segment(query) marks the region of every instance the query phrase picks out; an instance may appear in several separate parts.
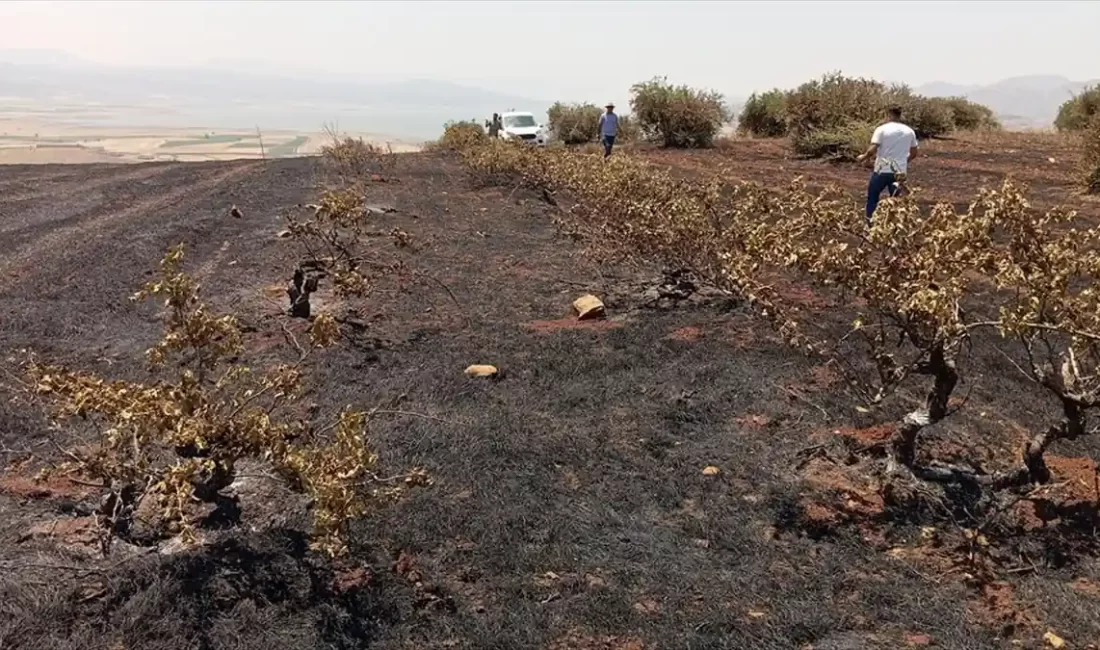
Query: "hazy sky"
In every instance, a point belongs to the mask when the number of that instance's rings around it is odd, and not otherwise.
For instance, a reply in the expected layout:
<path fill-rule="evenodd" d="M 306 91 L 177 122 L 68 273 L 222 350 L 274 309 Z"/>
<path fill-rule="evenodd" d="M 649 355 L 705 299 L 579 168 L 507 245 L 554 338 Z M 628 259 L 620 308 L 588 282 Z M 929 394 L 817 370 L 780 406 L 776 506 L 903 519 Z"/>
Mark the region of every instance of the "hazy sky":
<path fill-rule="evenodd" d="M 0 2 L 1 47 L 62 50 L 96 62 L 124 65 L 187 65 L 229 59 L 275 70 L 319 71 L 366 77 L 433 78 L 465 82 L 542 99 L 625 100 L 630 83 L 665 74 L 673 81 L 710 87 L 734 96 L 774 86 L 788 87 L 831 70 L 914 84 L 937 80 L 979 84 L 1017 75 L 1052 73 L 1080 80 L 1100 77 L 1100 2 L 935 2 L 666 2 L 648 1 L 591 2 L 502 0 L 498 2 L 295 2 L 159 1 L 147 2 Z"/>

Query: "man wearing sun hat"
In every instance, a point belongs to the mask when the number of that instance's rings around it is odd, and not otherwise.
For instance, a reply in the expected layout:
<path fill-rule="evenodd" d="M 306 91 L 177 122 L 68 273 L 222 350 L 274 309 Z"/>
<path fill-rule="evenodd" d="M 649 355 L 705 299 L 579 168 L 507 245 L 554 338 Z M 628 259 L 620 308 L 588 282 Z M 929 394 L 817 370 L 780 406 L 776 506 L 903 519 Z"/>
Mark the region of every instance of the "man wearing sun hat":
<path fill-rule="evenodd" d="M 599 130 L 601 141 L 604 147 L 605 153 L 605 158 L 610 156 L 617 132 L 618 122 L 618 116 L 614 112 L 614 104 L 610 102 L 605 107 L 607 112 L 601 116 L 599 122 Z"/>

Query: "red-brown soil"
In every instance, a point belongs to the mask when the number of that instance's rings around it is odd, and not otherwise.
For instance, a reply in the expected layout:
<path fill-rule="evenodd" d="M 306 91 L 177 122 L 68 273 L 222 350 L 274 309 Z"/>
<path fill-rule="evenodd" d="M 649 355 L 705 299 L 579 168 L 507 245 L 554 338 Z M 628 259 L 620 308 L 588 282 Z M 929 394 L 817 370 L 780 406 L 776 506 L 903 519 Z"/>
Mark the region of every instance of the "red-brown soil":
<path fill-rule="evenodd" d="M 96 488 L 82 483 L 78 483 L 66 476 L 50 475 L 41 479 L 31 476 L 20 475 L 17 470 L 8 469 L 4 474 L 0 474 L 0 492 L 10 497 L 30 499 L 80 499 L 95 493 Z"/>

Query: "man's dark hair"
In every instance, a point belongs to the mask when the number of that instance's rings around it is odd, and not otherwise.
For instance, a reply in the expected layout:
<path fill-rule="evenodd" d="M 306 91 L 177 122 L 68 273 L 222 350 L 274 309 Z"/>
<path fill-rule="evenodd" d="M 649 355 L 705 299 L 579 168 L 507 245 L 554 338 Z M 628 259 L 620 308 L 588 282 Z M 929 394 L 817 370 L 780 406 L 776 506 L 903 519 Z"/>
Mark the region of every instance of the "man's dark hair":
<path fill-rule="evenodd" d="M 897 105 L 890 105 L 887 110 L 888 115 L 895 120 L 900 120 L 903 112 L 901 106 Z"/>

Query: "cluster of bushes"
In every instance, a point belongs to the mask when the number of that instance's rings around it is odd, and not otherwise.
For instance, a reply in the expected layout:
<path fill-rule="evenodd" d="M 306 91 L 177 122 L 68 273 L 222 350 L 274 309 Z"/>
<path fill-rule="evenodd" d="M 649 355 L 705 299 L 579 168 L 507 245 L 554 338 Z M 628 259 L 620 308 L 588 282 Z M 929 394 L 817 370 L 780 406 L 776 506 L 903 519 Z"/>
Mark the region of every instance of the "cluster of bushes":
<path fill-rule="evenodd" d="M 628 142 L 643 139 L 668 147 L 687 148 L 710 147 L 722 126 L 730 117 L 721 94 L 715 91 L 695 89 L 685 85 L 674 85 L 659 77 L 633 85 L 631 91 L 631 115 L 619 115 L 618 142 Z M 558 102 L 548 110 L 549 124 L 556 138 L 566 144 L 582 144 L 597 141 L 599 120 L 605 109 L 589 103 L 569 104 Z"/>
<path fill-rule="evenodd" d="M 431 150 L 458 151 L 479 144 L 489 142 L 489 136 L 485 129 L 475 121 L 471 120 L 452 121 L 445 124 L 443 135 L 436 141 L 428 144 L 425 148 Z"/>
<path fill-rule="evenodd" d="M 711 146 L 722 126 L 730 117 L 721 94 L 710 90 L 695 89 L 685 85 L 672 85 L 664 78 L 658 77 L 648 81 L 635 84 L 632 88 L 631 109 L 644 137 L 668 147 L 679 147 L 694 148 Z"/>
<path fill-rule="evenodd" d="M 1081 182 L 1086 192 L 1093 194 L 1100 193 L 1100 84 L 1087 88 L 1061 105 L 1054 123 L 1057 130 L 1062 132 L 1075 133 L 1079 139 L 1081 154 Z"/>
<path fill-rule="evenodd" d="M 1082 133 L 1082 180 L 1086 191 L 1091 194 L 1100 194 L 1100 115 L 1096 115 L 1091 120 L 1088 127 Z"/>
<path fill-rule="evenodd" d="M 548 111 L 548 117 L 550 128 L 555 137 L 566 144 L 582 144 L 594 141 L 598 137 L 599 120 L 604 110 L 592 103 L 581 103 L 565 104 L 557 101 Z"/>
<path fill-rule="evenodd" d="M 788 128 L 787 121 L 787 92 L 777 88 L 763 93 L 753 93 L 745 103 L 738 118 L 738 131 L 743 134 L 749 134 L 761 137 L 782 137 L 787 135 Z"/>
<path fill-rule="evenodd" d="M 1060 131 L 1082 131 L 1088 128 L 1094 116 L 1100 114 L 1100 84 L 1086 89 L 1065 102 L 1060 107 L 1054 123 L 1056 128 Z"/>
<path fill-rule="evenodd" d="M 556 139 L 568 145 L 576 145 L 589 143 L 599 140 L 599 120 L 605 109 L 590 103 L 567 103 L 557 102 L 548 111 L 550 129 Z M 618 133 L 616 138 L 618 142 L 629 142 L 636 141 L 640 134 L 636 121 L 630 115 L 619 115 Z"/>
<path fill-rule="evenodd" d="M 913 127 L 919 138 L 938 137 L 957 130 L 996 129 L 1001 127 L 989 108 L 962 98 L 929 98 L 916 94 L 904 85 L 887 85 L 871 79 L 845 77 L 840 74 L 829 74 L 820 79 L 807 82 L 795 89 L 786 91 L 777 89 L 750 96 L 739 117 L 739 132 L 762 137 L 790 137 L 795 151 L 804 156 L 852 159 L 866 147 L 875 124 L 880 123 L 887 106 L 896 105 L 902 108 L 906 123 Z"/>
<path fill-rule="evenodd" d="M 851 121 L 824 128 L 803 128 L 792 131 L 790 138 L 793 150 L 798 154 L 805 157 L 844 161 L 853 161 L 868 147 L 877 122 L 863 121 Z"/>
<path fill-rule="evenodd" d="M 945 104 L 952 112 L 952 120 L 955 130 L 967 131 L 984 130 L 999 130 L 1001 125 L 990 108 L 984 105 L 976 103 L 962 97 L 950 97 L 948 98 L 930 98 L 929 102 Z"/>

